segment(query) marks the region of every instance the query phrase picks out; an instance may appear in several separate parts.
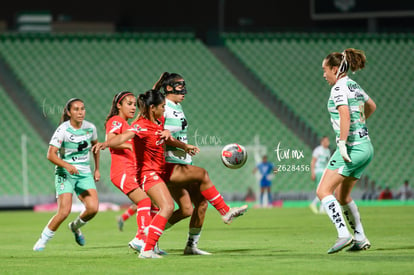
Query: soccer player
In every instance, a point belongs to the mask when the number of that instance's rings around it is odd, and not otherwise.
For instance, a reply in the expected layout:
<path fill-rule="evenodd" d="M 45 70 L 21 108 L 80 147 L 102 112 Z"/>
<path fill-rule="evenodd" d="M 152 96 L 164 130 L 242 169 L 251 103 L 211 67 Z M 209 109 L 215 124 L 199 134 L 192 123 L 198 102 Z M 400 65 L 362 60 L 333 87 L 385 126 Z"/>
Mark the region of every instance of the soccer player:
<path fill-rule="evenodd" d="M 103 143 L 98 143 L 94 150 L 104 149 L 109 146 L 114 146 L 122 143 L 130 138 L 134 138 L 135 151 L 137 164 L 138 174 L 137 178 L 141 187 L 152 199 L 160 209 L 159 213 L 152 220 L 144 247 L 140 254 L 140 258 L 157 258 L 162 257 L 153 252 L 154 246 L 163 232 L 168 219 L 170 218 L 174 209 L 174 203 L 165 183 L 173 184 L 184 187 L 190 184 L 197 183 L 202 196 L 210 202 L 219 212 L 222 216 L 222 220 L 226 223 L 230 223 L 234 218 L 240 216 L 247 210 L 247 206 L 231 208 L 226 204 L 223 198 L 212 183 L 205 169 L 191 165 L 172 165 L 166 166 L 165 164 L 163 143 L 168 141 L 168 145 L 183 149 L 188 154 L 193 155 L 199 152 L 199 148 L 180 141 L 171 137 L 169 131 L 164 129 L 165 96 L 157 90 L 150 90 L 138 97 L 140 111 L 140 115 L 136 121 L 132 124 L 135 130 L 122 134 Z"/>
<path fill-rule="evenodd" d="M 151 220 L 150 210 L 151 208 L 151 200 L 139 186 L 136 177 L 136 166 L 135 155 L 133 151 L 133 143 L 131 139 L 122 144 L 110 148 L 111 158 L 111 164 L 110 177 L 113 184 L 131 200 L 134 204 L 132 208 L 134 215 L 136 212 L 136 218 L 138 229 L 135 238 L 129 242 L 129 246 L 135 250 L 140 251 L 144 244 L 145 236 L 144 229 L 150 224 Z M 136 98 L 130 91 L 124 91 L 115 95 L 113 99 L 110 111 L 106 119 L 105 125 L 106 133 L 106 140 L 111 139 L 131 128 L 127 121 L 135 116 L 136 109 Z"/>
<path fill-rule="evenodd" d="M 316 187 L 319 183 L 321 178 L 324 171 L 327 166 L 330 155 L 329 144 L 330 146 L 329 137 L 325 136 L 321 138 L 320 143 L 312 152 L 312 158 L 310 166 L 311 170 L 311 179 L 316 183 Z M 313 213 L 324 213 L 324 209 L 321 203 L 319 207 L 319 212 L 317 209 L 317 205 L 320 201 L 317 195 L 310 204 L 309 206 Z"/>
<path fill-rule="evenodd" d="M 166 227 L 169 228 L 184 218 L 191 216 L 187 243 L 183 253 L 186 255 L 210 255 L 210 253 L 202 250 L 197 247 L 204 221 L 205 215 L 208 205 L 207 201 L 211 202 L 219 210 L 223 217 L 224 223 L 229 223 L 235 218 L 247 211 L 247 205 L 230 209 L 224 201 L 222 197 L 209 178 L 208 173 L 205 169 L 192 165 L 192 157 L 181 149 L 174 146 L 169 146 L 167 140 L 166 153 L 166 169 L 171 176 L 167 185 L 172 195 L 179 207 L 173 214 L 169 220 Z M 174 138 L 182 142 L 187 144 L 188 140 L 187 134 L 188 130 L 188 122 L 183 110 L 181 103 L 184 99 L 187 92 L 185 80 L 182 76 L 176 73 L 172 73 L 164 72 L 152 89 L 159 90 L 163 89 L 166 96 L 166 109 L 164 114 L 165 120 L 165 129 L 169 130 Z M 180 175 L 180 177 L 175 177 L 175 175 Z M 187 180 L 192 178 L 192 182 Z"/>
<path fill-rule="evenodd" d="M 99 164 L 99 152 L 93 152 L 95 170 L 92 175 L 90 164 L 90 160 L 89 153 L 93 145 L 97 143 L 97 133 L 95 125 L 85 120 L 85 107 L 83 101 L 77 98 L 72 98 L 66 104 L 62 114 L 61 123 L 52 137 L 48 147 L 47 157 L 52 163 L 56 165 L 55 172 L 55 185 L 57 196 L 58 208 L 57 212 L 48 223 L 43 230 L 39 239 L 33 247 L 33 251 L 40 251 L 44 250 L 47 243 L 53 236 L 63 221 L 67 218 L 71 211 L 72 203 L 72 195 L 74 191 L 80 200 L 86 207 L 75 220 L 69 223 L 69 229 L 74 234 L 76 243 L 82 246 L 85 245 L 85 240 L 80 228 L 95 216 L 98 211 L 98 197 L 95 184 L 100 179 Z"/>
<path fill-rule="evenodd" d="M 268 161 L 268 158 L 265 154 L 262 158 L 262 162 L 261 162 L 253 169 L 253 173 L 257 173 L 255 172 L 259 171 L 261 177 L 260 180 L 260 204 L 262 207 L 264 206 L 263 201 L 264 194 L 267 193 L 268 201 L 268 206 L 272 206 L 272 201 L 271 186 L 272 182 L 271 180 L 274 175 L 274 164 Z"/>
<path fill-rule="evenodd" d="M 168 184 L 169 190 L 179 207 L 173 214 L 166 226 L 167 229 L 171 227 L 176 223 L 185 218 L 191 216 L 187 243 L 184 250 L 184 255 L 210 255 L 211 253 L 202 250 L 197 247 L 200 237 L 205 215 L 208 205 L 207 201 L 201 194 L 197 183 L 192 183 L 185 187 Z M 166 96 L 166 104 L 164 116 L 165 118 L 165 129 L 169 130 L 174 138 L 185 143 L 188 142 L 187 134 L 188 128 L 188 123 L 180 103 L 183 101 L 187 92 L 184 79 L 180 74 L 164 72 L 153 88 L 156 90 L 163 90 Z M 176 164 L 186 165 L 187 164 L 192 164 L 192 158 L 190 154 L 187 154 L 182 150 L 173 146 L 166 146 L 166 159 L 167 165 L 173 166 Z"/>
<path fill-rule="evenodd" d="M 365 68 L 366 58 L 364 52 L 353 48 L 348 48 L 341 53 L 333 52 L 326 56 L 322 63 L 323 75 L 327 82 L 332 86 L 328 104 L 328 110 L 330 114 L 333 128 L 336 134 L 337 148 L 329 161 L 316 192 L 327 213 L 337 230 L 338 238 L 334 245 L 328 250 L 329 254 L 337 252 L 348 246 L 352 245 L 348 251 L 356 251 L 368 249 L 371 245 L 364 232 L 358 208 L 351 196 L 351 191 L 367 166 L 371 162 L 374 152 L 368 133 L 366 121 L 376 109 L 376 104 L 356 82 L 347 75 L 348 70 L 354 71 Z M 348 230 L 341 210 L 341 206 L 354 234 L 355 240 Z"/>
<path fill-rule="evenodd" d="M 165 96 L 159 92 L 150 90 L 143 94 L 140 94 L 138 98 L 140 113 L 136 121 L 133 122 L 132 127 L 129 131 L 107 140 L 103 143 L 98 143 L 94 149 L 95 151 L 109 147 L 117 146 L 132 138 L 134 143 L 134 149 L 137 172 L 137 179 L 140 186 L 149 196 L 160 209 L 158 213 L 153 218 L 148 228 L 148 232 L 145 240 L 145 244 L 139 255 L 140 258 L 159 258 L 163 257 L 154 252 L 154 248 L 164 230 L 165 225 L 172 214 L 174 209 L 174 202 L 169 192 L 164 180 L 165 174 L 164 144 L 165 140 L 170 138 L 169 131 L 164 131 L 164 120 L 163 116 L 165 108 Z M 190 145 L 183 148 L 187 151 L 191 151 L 197 149 Z"/>

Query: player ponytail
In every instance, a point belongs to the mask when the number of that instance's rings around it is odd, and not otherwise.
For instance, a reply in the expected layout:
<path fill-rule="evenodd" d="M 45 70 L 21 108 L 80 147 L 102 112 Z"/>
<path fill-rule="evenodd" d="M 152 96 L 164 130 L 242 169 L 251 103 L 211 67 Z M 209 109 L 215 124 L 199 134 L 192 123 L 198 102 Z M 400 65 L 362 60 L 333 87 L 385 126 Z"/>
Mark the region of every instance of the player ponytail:
<path fill-rule="evenodd" d="M 152 89 L 155 90 L 160 91 L 164 86 L 164 84 L 169 77 L 170 75 L 170 73 L 166 72 L 164 72 L 160 77 L 159 79 L 154 85 Z"/>
<path fill-rule="evenodd" d="M 182 76 L 176 73 L 172 73 L 164 72 L 160 77 L 158 81 L 154 84 L 153 89 L 153 90 L 157 90 L 160 91 L 162 87 L 165 94 L 170 93 L 185 94 L 187 90 L 183 89 L 177 92 L 175 89 L 176 86 L 181 85 L 185 86 L 185 82 L 184 81 L 178 82 L 178 80 L 180 80 L 184 79 Z M 174 89 L 172 91 L 168 91 L 165 87 L 170 86 Z"/>
<path fill-rule="evenodd" d="M 337 78 L 341 75 L 347 73 L 349 69 L 353 72 L 365 68 L 366 58 L 364 51 L 352 48 L 348 48 L 341 53 L 337 52 L 330 53 L 325 59 L 326 64 L 331 68 L 334 67 L 338 67 Z"/>
<path fill-rule="evenodd" d="M 106 124 L 109 120 L 111 118 L 114 116 L 119 114 L 119 110 L 117 106 L 118 103 L 122 105 L 123 100 L 128 96 L 132 95 L 133 97 L 133 93 L 128 91 L 121 91 L 121 92 L 115 95 L 113 99 L 110 111 L 107 117 L 106 118 L 104 126 L 106 129 Z"/>
<path fill-rule="evenodd" d="M 71 106 L 73 103 L 78 101 L 83 103 L 83 101 L 81 99 L 77 98 L 72 98 L 68 100 L 64 107 L 60 121 L 60 124 L 68 120 L 70 120 L 70 116 L 67 114 L 70 112 Z"/>
<path fill-rule="evenodd" d="M 165 101 L 165 96 L 161 92 L 157 90 L 151 89 L 142 94 L 139 95 L 137 100 L 137 104 L 140 111 L 139 115 L 138 115 L 137 119 L 142 116 L 143 117 L 147 119 L 150 119 L 150 115 L 149 111 L 151 106 L 157 106 L 161 104 Z"/>

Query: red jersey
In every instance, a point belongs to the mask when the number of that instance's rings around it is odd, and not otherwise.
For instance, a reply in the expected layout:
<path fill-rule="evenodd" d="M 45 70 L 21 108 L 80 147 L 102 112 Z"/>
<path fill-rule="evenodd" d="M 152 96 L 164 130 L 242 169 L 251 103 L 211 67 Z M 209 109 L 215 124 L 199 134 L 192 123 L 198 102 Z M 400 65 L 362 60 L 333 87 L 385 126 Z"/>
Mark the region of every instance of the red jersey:
<path fill-rule="evenodd" d="M 163 173 L 165 169 L 164 140 L 159 137 L 156 133 L 164 130 L 164 118 L 162 118 L 158 125 L 145 118 L 142 117 L 130 125 L 139 131 L 134 138 L 134 144 L 136 161 L 138 169 L 137 170 L 137 179 L 140 179 L 140 174 L 147 172 L 155 172 L 159 174 Z"/>
<path fill-rule="evenodd" d="M 114 149 L 110 148 L 111 158 L 111 166 L 110 177 L 112 178 L 120 174 L 124 174 L 125 173 L 129 175 L 136 175 L 136 165 L 135 156 L 132 150 L 124 149 Z M 131 127 L 124 119 L 119 116 L 112 116 L 106 124 L 106 134 L 112 133 L 116 134 L 120 134 L 124 132 Z M 125 142 L 125 143 L 129 143 L 133 145 L 132 139 Z"/>

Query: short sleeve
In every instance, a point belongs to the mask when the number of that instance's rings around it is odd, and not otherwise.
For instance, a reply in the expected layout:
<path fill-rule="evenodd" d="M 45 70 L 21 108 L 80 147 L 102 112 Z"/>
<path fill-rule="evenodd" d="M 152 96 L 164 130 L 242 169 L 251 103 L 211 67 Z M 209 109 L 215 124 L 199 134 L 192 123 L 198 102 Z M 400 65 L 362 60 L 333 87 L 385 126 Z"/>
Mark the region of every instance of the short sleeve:
<path fill-rule="evenodd" d="M 93 129 L 92 138 L 91 139 L 92 141 L 96 141 L 98 139 L 97 130 L 95 125 L 92 125 Z"/>
<path fill-rule="evenodd" d="M 362 90 L 361 92 L 363 96 L 364 100 L 364 102 L 366 102 L 370 99 L 369 98 L 368 94 L 364 91 Z"/>
<path fill-rule="evenodd" d="M 106 125 L 106 132 L 107 134 L 112 133 L 117 134 L 121 134 L 122 130 L 123 123 L 115 117 L 114 118 L 109 120 Z"/>
<path fill-rule="evenodd" d="M 334 86 L 331 90 L 331 98 L 333 101 L 336 107 L 343 105 L 348 105 L 348 101 L 347 94 L 345 89 L 340 87 L 341 86 Z"/>
<path fill-rule="evenodd" d="M 49 143 L 49 145 L 51 145 L 60 149 L 64 139 L 64 135 L 65 131 L 64 127 L 62 125 L 58 127 L 54 133 Z"/>
<path fill-rule="evenodd" d="M 318 148 L 320 147 L 316 147 L 313 151 L 312 153 L 312 157 L 315 158 L 319 157 L 318 156 Z"/>

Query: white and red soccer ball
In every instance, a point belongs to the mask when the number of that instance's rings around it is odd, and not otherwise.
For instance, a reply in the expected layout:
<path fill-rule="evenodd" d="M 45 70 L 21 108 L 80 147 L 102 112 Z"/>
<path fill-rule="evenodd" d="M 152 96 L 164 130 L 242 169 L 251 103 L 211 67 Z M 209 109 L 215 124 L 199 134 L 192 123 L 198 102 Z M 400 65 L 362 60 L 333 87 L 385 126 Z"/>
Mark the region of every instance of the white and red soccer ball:
<path fill-rule="evenodd" d="M 246 163 L 247 159 L 247 152 L 245 148 L 241 145 L 236 143 L 231 143 L 233 144 L 228 144 L 224 146 L 221 153 L 221 157 L 223 164 L 227 167 L 232 169 L 236 169 L 240 168 Z"/>

